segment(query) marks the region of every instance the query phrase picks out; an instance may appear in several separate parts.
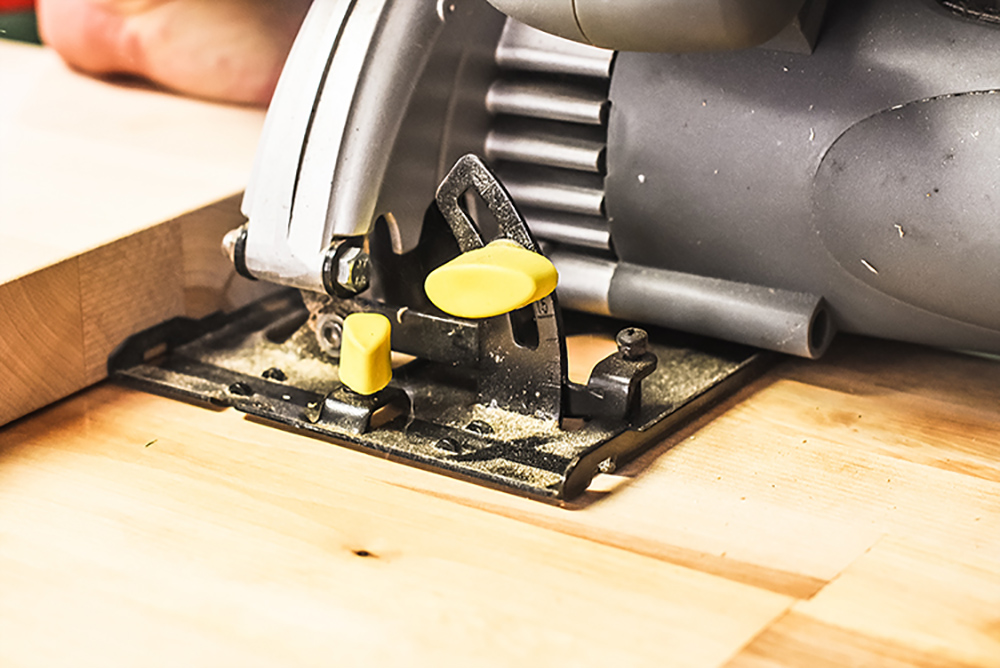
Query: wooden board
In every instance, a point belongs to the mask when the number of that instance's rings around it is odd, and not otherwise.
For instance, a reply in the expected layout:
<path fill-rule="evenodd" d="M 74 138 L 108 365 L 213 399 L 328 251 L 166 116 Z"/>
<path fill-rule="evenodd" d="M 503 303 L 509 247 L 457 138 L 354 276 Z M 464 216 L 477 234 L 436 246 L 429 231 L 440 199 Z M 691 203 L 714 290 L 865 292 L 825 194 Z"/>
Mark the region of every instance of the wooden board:
<path fill-rule="evenodd" d="M 174 315 L 200 315 L 207 308 L 237 304 L 253 291 L 248 282 L 235 278 L 218 249 L 222 234 L 241 223 L 237 193 L 245 186 L 263 117 L 260 110 L 197 102 L 132 85 L 98 81 L 72 73 L 47 49 L 0 41 L 0 379 L 0 425 L 103 378 L 107 354 L 127 335 Z M 218 202 L 210 212 L 188 213 Z"/>
<path fill-rule="evenodd" d="M 567 508 L 547 506 L 259 424 L 231 410 L 213 411 L 104 384 L 0 430 L 0 664 L 16 666 L 66 664 L 83 655 L 99 665 L 512 665 L 584 664 L 702 666 L 1000 666 L 1000 375 L 996 363 L 898 344 L 844 338 L 822 362 L 787 361 L 722 406 L 613 476 L 600 476 L 584 498 Z"/>

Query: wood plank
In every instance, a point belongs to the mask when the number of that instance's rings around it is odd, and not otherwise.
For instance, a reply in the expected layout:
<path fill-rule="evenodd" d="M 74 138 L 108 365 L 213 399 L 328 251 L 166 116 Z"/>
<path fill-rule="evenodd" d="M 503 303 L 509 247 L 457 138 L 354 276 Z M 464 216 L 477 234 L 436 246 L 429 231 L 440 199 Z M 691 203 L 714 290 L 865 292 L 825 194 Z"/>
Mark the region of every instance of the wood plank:
<path fill-rule="evenodd" d="M 111 352 L 131 334 L 184 313 L 183 264 L 179 225 L 173 223 L 146 229 L 80 256 L 80 295 L 83 318 L 85 381 L 88 385 L 107 377 L 107 361 Z"/>
<path fill-rule="evenodd" d="M 260 287 L 237 277 L 217 249 L 224 231 L 242 223 L 236 198 L 226 199 L 245 185 L 263 117 L 262 111 L 185 99 L 139 86 L 99 81 L 70 72 L 48 49 L 0 41 L 0 262 L 0 377 L 12 379 L 0 385 L 0 425 L 104 378 L 108 353 L 129 334 L 176 315 L 200 316 L 217 307 L 232 307 L 261 292 Z"/>
<path fill-rule="evenodd" d="M 67 395 L 84 386 L 83 340 L 78 261 L 72 258 L 27 276 L 18 281 L 0 285 L 0 401 L 0 425 Z"/>
<path fill-rule="evenodd" d="M 733 668 L 742 667 L 802 665 L 808 656 L 810 665 L 947 666 L 999 666 L 1000 660 L 1000 575 L 995 558 L 977 551 L 956 551 L 949 545 L 917 546 L 897 538 L 882 540 L 813 599 L 796 605 L 791 613 L 772 625 L 729 664 Z"/>
<path fill-rule="evenodd" d="M 233 665 L 359 663 L 508 665 L 512 663 L 623 662 L 628 665 L 713 665 L 722 662 L 789 606 L 790 598 L 413 491 L 408 486 L 433 484 L 436 475 L 256 424 L 231 411 L 215 412 L 109 386 L 101 386 L 0 431 L 0 507 L 18 509 L 0 515 L 4 549 L 0 557 L 0 656 L 6 665 L 65 660 L 68 652 L 82 652 L 98 663 L 172 665 L 185 661 Z M 61 643 L 39 643 L 43 635 L 60 637 Z"/>
<path fill-rule="evenodd" d="M 961 662 L 952 657 L 926 652 L 916 648 L 823 623 L 792 611 L 766 630 L 732 661 L 726 664 L 726 668 L 776 668 L 810 666 L 816 668 L 841 668 L 848 666 L 864 668 L 968 668 L 976 664 Z"/>
<path fill-rule="evenodd" d="M 985 544 L 980 548 L 956 549 L 954 544 L 888 538 L 881 541 L 812 600 L 800 604 L 798 611 L 822 622 L 846 629 L 853 629 L 931 654 L 948 656 L 957 661 L 977 665 L 1000 665 L 1000 577 L 996 556 Z M 982 534 L 991 532 L 988 524 Z"/>
<path fill-rule="evenodd" d="M 927 348 L 906 343 L 871 339 L 862 346 L 841 345 L 832 348 L 824 358 L 813 364 L 798 364 L 789 368 L 788 377 L 812 384 L 854 394 L 880 396 L 887 390 L 946 404 L 948 409 L 980 411 L 990 414 L 996 409 L 997 388 L 1000 377 L 1000 365 L 995 357 L 992 364 L 984 363 L 984 357 Z M 853 337 L 841 336 L 841 340 L 851 341 Z"/>
<path fill-rule="evenodd" d="M 917 348 L 892 365 L 877 393 L 839 385 L 803 361 L 783 365 L 705 418 L 595 487 L 583 500 L 566 508 L 543 505 L 259 424 L 232 411 L 211 411 L 105 384 L 0 430 L 0 509 L 1 561 L 0 634 L 17 640 L 0 648 L 0 662 L 29 665 L 42 636 L 57 631 L 66 643 L 47 646 L 44 661 L 58 663 L 77 650 L 113 663 L 135 663 L 153 646 L 161 663 L 323 663 L 331 657 L 357 662 L 508 664 L 512 662 L 601 661 L 631 665 L 766 666 L 833 665 L 996 665 L 1000 600 L 1000 484 L 971 469 L 949 470 L 935 464 L 953 450 L 972 452 L 985 469 L 1000 453 L 975 447 L 983 406 L 948 417 L 925 409 L 943 405 L 927 385 L 914 393 L 925 356 L 933 369 L 938 353 Z M 866 354 L 868 341 L 847 339 L 835 351 L 848 368 Z M 927 427 L 940 419 L 951 420 L 947 439 Z M 858 422 L 815 417 L 848 414 L 878 416 Z M 976 359 L 970 369 L 980 379 L 995 366 Z M 916 447 L 888 447 L 890 433 Z"/>
<path fill-rule="evenodd" d="M 0 41 L 0 84 L 5 94 L 0 99 L 0 187 L 0 232 L 9 238 L 49 245 L 53 251 L 42 267 L 172 219 L 242 190 L 248 177 L 263 118 L 261 110 L 209 103 L 168 94 L 134 84 L 100 81 L 72 72 L 49 49 Z M 9 280 L 17 275 L 4 268 L 0 280 Z"/>
<path fill-rule="evenodd" d="M 1000 457 L 995 438 L 997 418 L 984 422 L 982 413 L 957 410 L 955 415 L 942 415 L 937 399 L 913 397 L 904 372 L 909 365 L 919 369 L 923 354 L 935 358 L 938 352 L 915 350 L 897 366 L 898 388 L 885 386 L 877 395 L 833 390 L 785 378 L 799 374 L 810 362 L 789 362 L 690 429 L 671 438 L 634 465 L 619 470 L 619 483 L 611 494 L 591 494 L 580 506 L 586 513 L 543 512 L 528 504 L 491 504 L 483 494 L 453 493 L 451 498 L 570 533 L 630 549 L 788 595 L 808 599 L 885 535 L 921 536 L 923 540 L 982 550 L 1000 560 L 1000 483 L 974 472 L 994 470 Z M 989 377 L 996 364 L 973 359 L 976 378 Z M 866 340 L 847 340 L 839 346 L 846 355 L 855 347 L 864 355 Z M 438 484 L 422 491 L 444 495 L 450 489 Z M 962 466 L 942 465 L 960 454 L 966 458 Z M 995 396 L 1000 396 L 1000 378 L 992 376 Z"/>
<path fill-rule="evenodd" d="M 237 195 L 210 206 L 116 240 L 67 260 L 0 285 L 0 373 L 12 381 L 0 387 L 0 425 L 105 378 L 108 355 L 129 335 L 178 315 L 201 317 L 215 310 L 231 310 L 275 289 L 237 276 L 217 247 L 224 232 L 242 222 Z"/>

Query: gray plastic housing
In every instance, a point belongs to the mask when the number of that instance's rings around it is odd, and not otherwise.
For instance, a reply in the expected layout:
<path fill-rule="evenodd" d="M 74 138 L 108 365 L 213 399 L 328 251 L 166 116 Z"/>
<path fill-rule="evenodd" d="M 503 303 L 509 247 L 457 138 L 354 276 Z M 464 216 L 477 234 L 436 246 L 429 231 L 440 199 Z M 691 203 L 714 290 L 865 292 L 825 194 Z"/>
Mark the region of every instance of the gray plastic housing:
<path fill-rule="evenodd" d="M 488 0 L 497 8 L 509 16 L 538 29 L 575 41 L 616 50 L 680 53 L 684 52 L 740 49 L 758 45 L 771 39 L 792 22 L 805 0 Z"/>
<path fill-rule="evenodd" d="M 624 263 L 822 296 L 840 330 L 956 348 L 1000 352 L 1000 69 L 1000 28 L 957 18 L 927 0 L 865 0 L 831 3 L 819 42 L 811 56 L 756 49 L 733 53 L 671 55 L 619 52 L 611 81 L 606 208 L 615 250 Z"/>

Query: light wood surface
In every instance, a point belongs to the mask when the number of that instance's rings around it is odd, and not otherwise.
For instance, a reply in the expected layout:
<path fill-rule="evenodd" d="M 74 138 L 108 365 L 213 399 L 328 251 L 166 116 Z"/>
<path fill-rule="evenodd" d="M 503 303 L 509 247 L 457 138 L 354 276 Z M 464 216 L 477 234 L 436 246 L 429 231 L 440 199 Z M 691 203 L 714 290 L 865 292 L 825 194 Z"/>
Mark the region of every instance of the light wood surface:
<path fill-rule="evenodd" d="M 613 665 L 690 666 L 1000 666 L 1000 366 L 988 361 L 898 344 L 844 338 L 821 362 L 788 361 L 613 476 L 600 476 L 582 499 L 566 508 L 547 506 L 259 424 L 233 411 L 211 411 L 104 383 L 0 428 L 0 666 Z M 208 132 L 203 164 L 173 153 L 195 136 L 169 125 L 178 114 L 189 127 L 202 127 L 201 113 L 256 131 L 260 113 L 184 101 L 148 91 L 112 87 L 68 74 L 48 52 L 0 44 L 0 91 L 16 83 L 20 103 L 0 95 L 0 269 L 0 421 L 100 378 L 105 354 L 129 329 L 184 311 L 197 314 L 246 298 L 246 288 L 218 261 L 217 237 L 238 217 L 235 198 L 185 214 L 241 187 L 253 142 L 227 169 L 212 162 L 222 148 Z M 99 164 L 107 182 L 129 184 L 106 202 L 80 184 Z M 101 119 L 137 104 L 158 120 L 132 135 L 130 121 Z M 64 109 L 25 102 L 46 81 L 58 81 Z M 120 156 L 161 155 L 163 164 L 128 168 Z M 7 156 L 11 145 L 20 145 L 27 182 Z M 91 118 L 83 134 L 65 116 Z M 53 232 L 26 234 L 44 222 Z M 93 108 L 74 101 L 96 97 Z"/>
<path fill-rule="evenodd" d="M 820 362 L 789 361 L 615 475 L 599 477 L 583 499 L 567 508 L 547 506 L 260 424 L 230 410 L 213 411 L 105 384 L 0 429 L 0 665 L 441 665 L 898 666 L 1000 666 L 1000 448 L 997 444 L 1000 379 L 996 363 L 898 344 L 845 338 Z"/>
<path fill-rule="evenodd" d="M 253 288 L 234 276 L 217 247 L 224 232 L 241 223 L 236 194 L 245 186 L 263 117 L 263 111 L 194 101 L 131 85 L 97 81 L 71 72 L 47 49 L 0 40 L 0 378 L 0 425 L 103 378 L 107 354 L 127 335 L 178 314 L 199 315 L 206 308 L 239 304 Z M 211 213 L 188 214 L 220 200 Z"/>

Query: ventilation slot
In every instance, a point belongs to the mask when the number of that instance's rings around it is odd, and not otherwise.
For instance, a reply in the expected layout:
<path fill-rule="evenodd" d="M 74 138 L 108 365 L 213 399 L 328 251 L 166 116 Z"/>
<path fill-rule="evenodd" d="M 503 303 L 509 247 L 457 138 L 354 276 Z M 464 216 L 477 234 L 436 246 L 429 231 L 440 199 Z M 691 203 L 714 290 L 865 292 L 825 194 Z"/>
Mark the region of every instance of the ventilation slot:
<path fill-rule="evenodd" d="M 485 153 L 512 195 L 534 235 L 542 240 L 584 249 L 611 252 L 609 227 L 604 212 L 608 103 L 608 88 L 614 52 L 573 42 L 537 31 L 513 20 L 508 20 L 495 53 L 502 75 L 490 88 L 485 102 L 494 120 L 485 142 Z"/>

